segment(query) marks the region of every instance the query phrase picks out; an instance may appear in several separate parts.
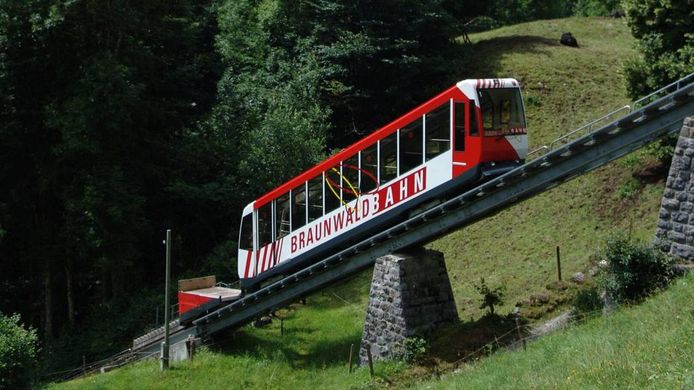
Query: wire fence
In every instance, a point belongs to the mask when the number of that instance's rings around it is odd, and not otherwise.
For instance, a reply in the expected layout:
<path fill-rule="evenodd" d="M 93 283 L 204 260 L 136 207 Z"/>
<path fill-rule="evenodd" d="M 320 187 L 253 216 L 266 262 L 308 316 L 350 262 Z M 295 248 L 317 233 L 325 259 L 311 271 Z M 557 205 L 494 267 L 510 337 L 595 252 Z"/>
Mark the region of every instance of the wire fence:
<path fill-rule="evenodd" d="M 530 161 L 539 158 L 552 151 L 560 147 L 578 139 L 632 112 L 636 111 L 653 102 L 694 82 L 694 72 L 650 94 L 635 101 L 628 105 L 623 106 L 575 129 L 559 137 L 548 144 L 542 145 L 528 153 L 525 160 Z"/>

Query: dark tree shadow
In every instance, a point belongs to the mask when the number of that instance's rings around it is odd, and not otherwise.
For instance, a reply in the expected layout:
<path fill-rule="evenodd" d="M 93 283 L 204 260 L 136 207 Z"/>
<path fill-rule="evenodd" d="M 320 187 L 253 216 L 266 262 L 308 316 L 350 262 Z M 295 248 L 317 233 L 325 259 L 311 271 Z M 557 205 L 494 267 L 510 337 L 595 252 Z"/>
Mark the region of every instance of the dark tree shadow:
<path fill-rule="evenodd" d="M 510 52 L 521 52 L 539 55 L 550 55 L 549 48 L 560 46 L 558 39 L 554 40 L 543 37 L 530 35 L 512 35 L 508 36 L 498 37 L 470 44 L 458 43 L 450 54 L 453 75 L 458 80 L 473 78 L 507 77 L 503 74 L 498 74 L 501 70 L 501 59 Z"/>
<path fill-rule="evenodd" d="M 427 359 L 429 364 L 438 364 L 438 362 L 453 363 L 466 361 L 490 354 L 498 349 L 517 344 L 520 340 L 519 333 L 514 320 L 508 316 L 492 315 L 488 314 L 475 321 L 463 322 L 448 326 L 435 333 L 428 350 Z M 520 319 L 520 337 L 527 337 L 526 321 Z"/>
<path fill-rule="evenodd" d="M 283 336 L 269 337 L 265 338 L 256 336 L 241 329 L 234 332 L 227 332 L 214 338 L 214 342 L 210 345 L 210 349 L 218 353 L 230 355 L 243 355 L 248 354 L 262 357 L 283 359 L 293 368 L 299 368 L 322 367 L 336 365 L 343 365 L 348 363 L 350 344 L 355 344 L 354 359 L 358 357 L 358 349 L 361 338 L 361 330 L 356 331 L 349 335 L 316 345 L 312 348 L 300 352 L 295 349 L 296 343 L 283 343 L 283 339 L 291 340 L 297 334 L 309 334 L 315 331 L 315 328 L 291 326 Z M 279 333 L 279 329 L 274 329 Z"/>

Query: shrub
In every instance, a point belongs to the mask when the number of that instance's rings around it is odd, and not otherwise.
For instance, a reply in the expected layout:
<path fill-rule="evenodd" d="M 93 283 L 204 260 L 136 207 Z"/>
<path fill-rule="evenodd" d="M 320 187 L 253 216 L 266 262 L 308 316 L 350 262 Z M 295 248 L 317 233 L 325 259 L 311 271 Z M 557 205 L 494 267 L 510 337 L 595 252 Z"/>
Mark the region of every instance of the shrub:
<path fill-rule="evenodd" d="M 621 9 L 620 0 L 577 0 L 574 6 L 574 14 L 577 16 L 608 16 L 613 11 Z"/>
<path fill-rule="evenodd" d="M 480 309 L 488 308 L 489 314 L 493 315 L 495 311 L 495 305 L 499 305 L 503 304 L 503 298 L 505 290 L 504 286 L 500 286 L 493 289 L 486 285 L 485 279 L 481 277 L 479 285 L 475 285 L 476 290 L 482 295 Z"/>
<path fill-rule="evenodd" d="M 404 342 L 404 349 L 403 358 L 406 362 L 411 363 L 421 361 L 425 354 L 427 350 L 427 342 L 425 339 L 418 337 L 407 337 Z"/>
<path fill-rule="evenodd" d="M 35 370 L 36 357 L 38 352 L 36 331 L 30 328 L 26 329 L 20 325 L 20 318 L 18 314 L 13 315 L 8 317 L 0 313 L 0 389 L 8 389 L 29 388 L 32 382 Z"/>
<path fill-rule="evenodd" d="M 602 308 L 603 304 L 603 301 L 597 288 L 591 286 L 591 288 L 579 290 L 576 294 L 573 301 L 574 313 L 577 318 L 581 319 L 590 316 Z"/>
<path fill-rule="evenodd" d="M 631 178 L 621 185 L 618 190 L 618 195 L 620 199 L 625 199 L 630 198 L 637 193 L 640 189 L 642 185 L 638 179 L 634 178 Z"/>
<path fill-rule="evenodd" d="M 636 242 L 622 236 L 616 236 L 608 240 L 604 255 L 607 262 L 608 271 L 602 282 L 606 292 L 618 302 L 632 302 L 641 300 L 651 294 L 658 289 L 666 287 L 673 275 L 671 268 L 672 260 L 662 252 L 652 246 Z"/>
<path fill-rule="evenodd" d="M 646 154 L 655 158 L 659 161 L 660 164 L 666 167 L 669 167 L 673 156 L 675 147 L 677 143 L 678 138 L 678 134 L 672 134 L 660 139 L 653 143 L 649 145 L 645 148 Z"/>

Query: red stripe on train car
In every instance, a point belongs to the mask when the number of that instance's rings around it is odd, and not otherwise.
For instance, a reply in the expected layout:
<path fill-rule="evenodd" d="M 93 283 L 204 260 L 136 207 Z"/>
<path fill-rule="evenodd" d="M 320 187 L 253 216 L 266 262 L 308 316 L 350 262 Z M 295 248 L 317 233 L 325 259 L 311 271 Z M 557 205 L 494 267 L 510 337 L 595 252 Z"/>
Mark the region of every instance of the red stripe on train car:
<path fill-rule="evenodd" d="M 266 269 L 266 262 L 268 250 L 269 245 L 265 245 L 267 246 L 263 247 L 263 255 L 261 264 L 260 273 L 264 272 Z"/>
<path fill-rule="evenodd" d="M 252 255 L 252 250 L 249 250 L 247 254 L 246 260 L 246 264 L 245 269 L 244 278 L 248 278 L 250 270 L 250 266 Z"/>
<path fill-rule="evenodd" d="M 425 113 L 437 107 L 450 99 L 458 99 L 461 101 L 467 101 L 467 97 L 458 88 L 456 84 L 448 89 L 377 130 L 313 167 L 305 171 L 276 188 L 268 192 L 256 200 L 253 204 L 253 208 L 257 209 L 265 205 L 279 196 L 315 177 L 325 171 L 336 166 L 341 162 L 351 157 L 360 151 L 370 146 L 379 140 L 388 136 L 407 124 L 420 117 Z"/>

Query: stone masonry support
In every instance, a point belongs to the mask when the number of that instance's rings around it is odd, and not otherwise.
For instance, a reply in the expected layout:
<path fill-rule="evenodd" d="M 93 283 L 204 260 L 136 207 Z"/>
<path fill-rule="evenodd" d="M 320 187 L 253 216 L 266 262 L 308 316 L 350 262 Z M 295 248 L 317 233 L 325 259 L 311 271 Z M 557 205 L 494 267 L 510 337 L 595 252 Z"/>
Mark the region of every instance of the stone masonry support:
<path fill-rule="evenodd" d="M 402 355 L 406 338 L 416 336 L 426 336 L 442 324 L 455 322 L 459 320 L 442 252 L 418 248 L 410 251 L 384 256 L 377 259 L 373 274 L 369 301 L 359 355 L 361 364 L 367 363 L 366 345 L 370 344 L 373 360 L 397 359 Z"/>
<path fill-rule="evenodd" d="M 664 251 L 673 256 L 689 260 L 694 260 L 694 117 L 688 117 L 684 121 L 674 153 L 662 200 L 656 232 L 656 242 Z"/>

